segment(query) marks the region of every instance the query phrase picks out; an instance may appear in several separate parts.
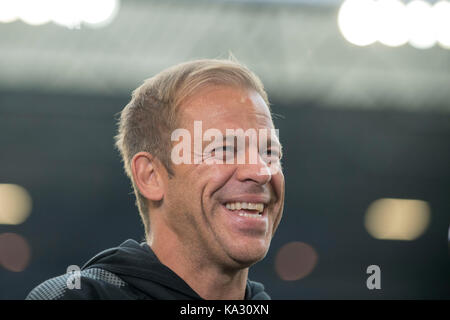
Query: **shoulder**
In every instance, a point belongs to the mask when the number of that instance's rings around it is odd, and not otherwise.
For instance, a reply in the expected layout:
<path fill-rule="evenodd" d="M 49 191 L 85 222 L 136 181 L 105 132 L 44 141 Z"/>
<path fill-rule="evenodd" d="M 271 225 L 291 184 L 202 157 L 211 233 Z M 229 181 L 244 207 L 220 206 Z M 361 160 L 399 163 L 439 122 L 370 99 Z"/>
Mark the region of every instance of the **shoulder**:
<path fill-rule="evenodd" d="M 79 272 L 78 274 L 66 274 L 52 278 L 40 284 L 31 291 L 26 298 L 26 300 L 60 300 L 83 299 L 104 299 L 113 298 L 120 299 L 121 293 L 127 284 L 116 275 L 106 270 L 98 268 L 90 268 Z"/>

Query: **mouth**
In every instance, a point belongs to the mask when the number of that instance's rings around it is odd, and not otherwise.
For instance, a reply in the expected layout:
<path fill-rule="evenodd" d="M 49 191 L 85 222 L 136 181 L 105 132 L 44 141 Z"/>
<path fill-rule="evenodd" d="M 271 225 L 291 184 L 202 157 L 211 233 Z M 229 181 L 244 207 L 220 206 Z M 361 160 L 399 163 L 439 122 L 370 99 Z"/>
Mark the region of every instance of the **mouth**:
<path fill-rule="evenodd" d="M 261 202 L 228 202 L 222 205 L 229 211 L 242 217 L 257 219 L 263 217 L 267 205 Z"/>
<path fill-rule="evenodd" d="M 226 202 L 221 205 L 228 220 L 233 229 L 240 234 L 246 234 L 247 236 L 258 237 L 263 237 L 266 235 L 269 228 L 268 205 L 262 202 Z"/>

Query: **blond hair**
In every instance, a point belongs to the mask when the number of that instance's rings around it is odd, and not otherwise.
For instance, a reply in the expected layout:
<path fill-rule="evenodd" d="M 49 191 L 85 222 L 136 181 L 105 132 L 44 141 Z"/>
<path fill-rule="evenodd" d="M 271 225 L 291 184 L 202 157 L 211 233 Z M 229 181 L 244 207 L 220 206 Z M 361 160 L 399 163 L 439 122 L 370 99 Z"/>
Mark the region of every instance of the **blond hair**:
<path fill-rule="evenodd" d="M 267 94 L 260 79 L 246 67 L 234 59 L 229 60 L 207 59 L 191 61 L 173 66 L 148 79 L 139 87 L 133 91 L 131 100 L 121 112 L 118 124 L 118 132 L 115 138 L 115 144 L 121 155 L 125 171 L 131 181 L 140 215 L 145 228 L 145 233 L 148 237 L 150 227 L 147 200 L 139 191 L 132 175 L 131 162 L 134 155 L 139 152 L 144 151 L 149 153 L 158 158 L 168 171 L 170 178 L 173 174 L 170 158 L 171 150 L 171 132 L 176 129 L 179 118 L 178 108 L 183 101 L 200 89 L 208 85 L 223 85 L 256 90 L 269 106 Z"/>

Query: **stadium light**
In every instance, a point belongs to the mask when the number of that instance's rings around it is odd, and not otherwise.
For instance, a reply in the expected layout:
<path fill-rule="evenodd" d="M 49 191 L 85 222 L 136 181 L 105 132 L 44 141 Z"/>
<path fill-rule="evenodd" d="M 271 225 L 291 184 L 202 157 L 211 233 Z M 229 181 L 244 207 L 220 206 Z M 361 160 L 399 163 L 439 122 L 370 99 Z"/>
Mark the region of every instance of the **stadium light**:
<path fill-rule="evenodd" d="M 339 11 L 338 18 L 338 25 L 343 35 L 349 42 L 358 46 L 366 46 L 376 42 L 376 32 L 375 28 L 376 24 L 374 13 L 375 9 L 375 3 L 371 0 L 347 0 L 342 5 Z"/>
<path fill-rule="evenodd" d="M 117 14 L 119 6 L 119 0 L 26 0 L 0 0 L 0 22 L 5 23 L 13 22 L 19 20 L 33 26 L 42 25 L 50 22 L 70 28 L 78 28 L 83 24 L 93 27 L 100 27 L 105 26 L 111 22 Z"/>
<path fill-rule="evenodd" d="M 415 0 L 407 4 L 406 8 L 407 14 L 407 21 L 409 37 L 409 43 L 414 47 L 420 49 L 427 49 L 432 47 L 436 42 L 436 38 L 434 22 L 433 20 L 431 6 L 429 3 L 419 0 Z"/>
<path fill-rule="evenodd" d="M 376 2 L 377 12 L 376 11 L 377 18 L 380 22 L 377 27 L 377 34 L 378 32 L 377 40 L 381 43 L 387 46 L 396 47 L 406 44 L 408 42 L 407 21 L 406 6 L 401 1 L 395 0 L 381 0 Z"/>
<path fill-rule="evenodd" d="M 435 22 L 436 32 L 436 37 L 438 42 L 443 48 L 450 49 L 450 2 L 446 1 L 439 1 L 433 6 L 432 11 L 433 21 Z"/>
<path fill-rule="evenodd" d="M 427 49 L 433 47 L 437 42 L 442 47 L 446 49 L 450 49 L 450 2 L 445 0 L 441 0 L 432 5 L 425 1 L 421 0 L 415 0 L 411 1 L 406 4 L 398 0 L 346 0 L 342 4 L 339 10 L 338 17 L 338 24 L 340 31 L 345 39 L 351 43 L 358 46 L 366 46 L 378 42 L 391 47 L 397 47 L 408 43 L 412 46 L 419 49 Z"/>

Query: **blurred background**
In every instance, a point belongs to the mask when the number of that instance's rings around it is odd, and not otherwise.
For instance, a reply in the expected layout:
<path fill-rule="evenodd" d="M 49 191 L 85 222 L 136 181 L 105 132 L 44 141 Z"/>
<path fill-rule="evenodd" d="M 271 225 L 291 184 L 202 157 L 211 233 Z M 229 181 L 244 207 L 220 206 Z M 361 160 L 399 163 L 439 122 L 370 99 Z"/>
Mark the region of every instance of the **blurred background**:
<path fill-rule="evenodd" d="M 0 0 L 0 299 L 23 299 L 31 289 L 46 279 L 65 273 L 69 265 L 81 265 L 101 250 L 118 245 L 128 238 L 142 241 L 144 234 L 130 185 L 123 171 L 118 152 L 113 147 L 117 115 L 129 100 L 131 91 L 145 79 L 174 64 L 197 58 L 228 58 L 229 51 L 261 77 L 267 88 L 285 152 L 286 199 L 284 217 L 265 259 L 250 270 L 250 279 L 263 282 L 273 299 L 450 299 L 450 1 L 339 0 L 159 0 L 77 0 Z M 381 289 L 369 290 L 366 284 L 369 265 L 378 265 L 381 271 Z"/>

